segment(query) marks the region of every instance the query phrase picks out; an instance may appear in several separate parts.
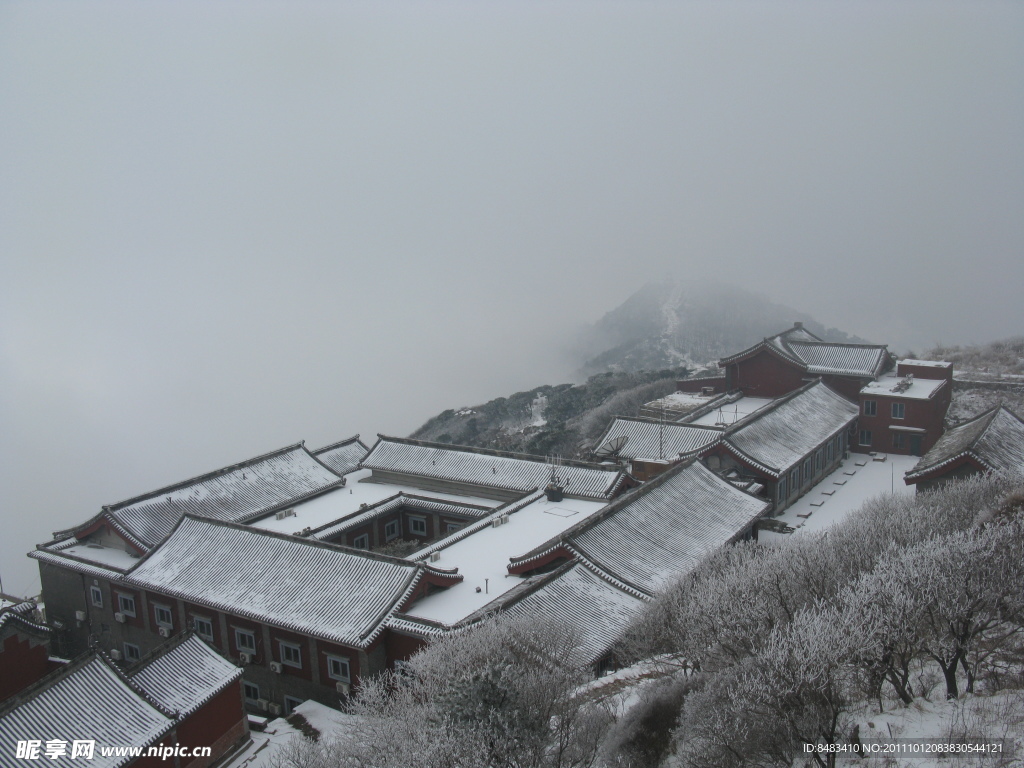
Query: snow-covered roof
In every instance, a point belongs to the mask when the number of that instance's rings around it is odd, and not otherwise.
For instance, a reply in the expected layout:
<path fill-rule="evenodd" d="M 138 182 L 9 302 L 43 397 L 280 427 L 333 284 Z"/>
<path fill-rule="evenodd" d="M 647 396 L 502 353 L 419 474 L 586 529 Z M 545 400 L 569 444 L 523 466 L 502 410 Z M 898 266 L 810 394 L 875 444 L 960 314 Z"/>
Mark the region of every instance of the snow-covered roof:
<path fill-rule="evenodd" d="M 170 595 L 202 605 L 358 648 L 370 641 L 386 617 L 397 607 L 429 568 L 424 565 L 306 539 L 302 539 L 244 526 L 186 516 L 172 534 L 124 578 L 126 583 Z M 455 582 L 460 576 L 437 573 Z"/>
<path fill-rule="evenodd" d="M 723 367 L 765 349 L 769 349 L 815 375 L 825 375 L 830 374 L 847 376 L 874 377 L 882 373 L 892 360 L 885 345 L 853 344 L 826 342 L 797 324 L 793 327 L 770 337 L 740 352 L 720 360 L 719 365 Z"/>
<path fill-rule="evenodd" d="M 644 419 L 616 417 L 596 444 L 601 445 L 624 436 L 628 439 L 616 455 L 628 459 L 649 459 L 672 458 L 693 453 L 706 447 L 720 438 L 722 431 L 710 428 L 673 423 L 666 423 Z"/>
<path fill-rule="evenodd" d="M 772 403 L 774 399 L 742 396 L 729 395 L 712 404 L 713 407 L 702 413 L 698 411 L 681 420 L 682 423 L 698 426 L 706 426 L 724 428 L 742 420 Z"/>
<path fill-rule="evenodd" d="M 899 376 L 893 373 L 889 373 L 880 377 L 864 386 L 860 391 L 861 395 L 919 400 L 926 400 L 932 397 L 948 383 L 942 379 L 928 379 Z"/>
<path fill-rule="evenodd" d="M 724 444 L 734 449 L 739 455 L 773 476 L 780 476 L 833 436 L 849 426 L 858 417 L 859 407 L 835 392 L 822 382 L 817 380 L 776 401 L 770 406 L 759 411 L 734 425 L 725 432 Z"/>
<path fill-rule="evenodd" d="M 551 578 L 543 579 L 539 587 L 525 592 L 524 596 L 504 608 L 510 615 L 526 617 L 539 623 L 563 626 L 572 633 L 575 643 L 569 654 L 577 666 L 585 667 L 602 658 L 621 637 L 646 604 L 646 601 L 616 586 L 581 563 L 575 562 L 556 571 Z"/>
<path fill-rule="evenodd" d="M 943 361 L 924 360 L 907 358 L 899 361 L 900 364 L 910 365 L 924 367 L 951 368 L 953 364 L 951 362 Z"/>
<path fill-rule="evenodd" d="M 432 443 L 402 438 L 381 436 L 360 466 L 373 470 L 420 476 L 426 478 L 520 492 L 525 492 L 548 485 L 554 469 L 567 494 L 584 498 L 605 499 L 611 497 L 623 483 L 625 476 L 621 471 L 596 464 L 566 461 L 555 467 L 541 457 Z"/>
<path fill-rule="evenodd" d="M 342 478 L 318 460 L 301 443 L 106 507 L 99 516 L 73 530 L 82 531 L 104 517 L 123 534 L 144 549 L 152 548 L 168 534 L 185 514 L 194 514 L 215 519 L 236 522 L 247 520 L 291 505 L 341 484 Z"/>
<path fill-rule="evenodd" d="M 743 492 L 716 475 L 696 460 L 670 470 L 660 477 L 620 498 L 592 521 L 568 532 L 567 537 L 570 548 L 603 571 L 649 595 L 654 595 L 672 581 L 693 569 L 705 555 L 731 541 L 767 510 L 770 503 Z"/>
<path fill-rule="evenodd" d="M 324 447 L 312 452 L 318 459 L 339 475 L 344 475 L 355 470 L 368 452 L 368 447 L 361 442 L 358 434 L 353 437 Z"/>
<path fill-rule="evenodd" d="M 1024 421 L 1003 406 L 998 406 L 946 432 L 906 476 L 906 481 L 913 481 L 940 470 L 962 458 L 971 458 L 990 471 L 1024 471 Z"/>
<path fill-rule="evenodd" d="M 130 673 L 131 680 L 166 710 L 177 714 L 178 719 L 183 719 L 197 710 L 218 693 L 236 681 L 242 674 L 242 670 L 231 663 L 195 635 L 187 634 L 179 641 L 174 641 L 162 648 L 155 657 L 144 660 L 139 668 Z"/>
<path fill-rule="evenodd" d="M 507 568 L 510 560 L 534 548 L 603 509 L 605 503 L 588 500 L 568 498 L 556 502 L 539 493 L 494 512 L 463 530 L 412 555 L 409 559 L 419 559 L 434 555 L 439 558 L 432 563 L 444 569 L 457 569 L 464 578 L 462 583 L 420 599 L 406 611 L 408 615 L 448 625 L 455 624 L 492 602 L 521 583 L 521 579 L 510 575 Z M 490 525 L 493 519 L 499 519 L 497 528 Z M 508 522 L 500 522 L 506 514 Z"/>
<path fill-rule="evenodd" d="M 0 768 L 14 768 L 23 765 L 24 761 L 16 759 L 14 745 L 21 739 L 58 739 L 67 742 L 68 754 L 55 760 L 46 760 L 47 764 L 71 765 L 81 761 L 70 758 L 71 742 L 75 740 L 95 740 L 96 746 L 94 757 L 86 762 L 94 768 L 114 768 L 134 760 L 131 756 L 102 756 L 101 747 L 144 746 L 154 743 L 175 724 L 173 716 L 151 700 L 108 662 L 103 656 L 94 654 L 64 668 L 13 700 L 14 704 L 7 712 L 0 706 L 0 744 L 6 745 L 0 753 Z"/>
<path fill-rule="evenodd" d="M 391 497 L 366 508 L 338 522 L 328 524 L 308 532 L 311 537 L 322 540 L 328 540 L 346 531 L 357 528 L 377 518 L 401 509 L 408 511 L 418 511 L 463 517 L 480 518 L 493 512 L 493 507 L 438 500 L 430 497 L 400 492 Z"/>

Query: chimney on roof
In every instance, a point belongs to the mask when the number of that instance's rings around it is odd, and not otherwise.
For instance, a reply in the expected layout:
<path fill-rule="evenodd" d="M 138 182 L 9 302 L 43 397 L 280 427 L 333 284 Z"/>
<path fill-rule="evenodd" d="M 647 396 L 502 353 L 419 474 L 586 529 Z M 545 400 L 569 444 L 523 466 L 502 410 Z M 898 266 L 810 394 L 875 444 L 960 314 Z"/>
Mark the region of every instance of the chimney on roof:
<path fill-rule="evenodd" d="M 794 324 L 794 328 L 798 329 L 802 329 L 803 327 L 803 322 L 801 321 L 795 321 Z"/>

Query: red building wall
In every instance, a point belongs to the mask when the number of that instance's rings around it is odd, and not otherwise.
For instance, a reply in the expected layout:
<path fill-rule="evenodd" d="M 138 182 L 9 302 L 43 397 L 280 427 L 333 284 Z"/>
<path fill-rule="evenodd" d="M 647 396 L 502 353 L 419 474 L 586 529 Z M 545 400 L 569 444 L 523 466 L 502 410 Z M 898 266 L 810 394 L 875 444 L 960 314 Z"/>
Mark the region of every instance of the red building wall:
<path fill-rule="evenodd" d="M 727 366 L 726 373 L 727 386 L 730 391 L 739 390 L 748 396 L 767 398 L 780 397 L 799 388 L 807 383 L 804 369 L 786 361 L 767 351 L 763 350 L 746 359 Z"/>
<path fill-rule="evenodd" d="M 872 450 L 903 455 L 922 455 L 930 449 L 944 432 L 944 419 L 950 403 L 951 387 L 947 384 L 932 398 L 926 400 L 892 397 L 872 393 L 860 396 L 860 414 L 857 439 L 852 448 L 865 451 Z M 903 432 L 903 446 L 894 445 L 892 436 L 899 431 L 889 429 L 892 425 L 926 430 L 916 435 L 922 440 L 919 450 L 913 451 L 913 433 Z M 892 418 L 892 406 L 894 402 L 904 404 L 904 419 Z M 860 445 L 860 430 L 869 430 L 872 434 L 871 446 Z M 865 401 L 875 401 L 877 415 L 871 416 L 865 414 Z"/>
<path fill-rule="evenodd" d="M 59 662 L 49 662 L 49 646 L 39 639 L 31 638 L 16 631 L 8 629 L 0 647 L 0 702 L 7 700 L 60 666 Z"/>
<path fill-rule="evenodd" d="M 186 747 L 208 746 L 212 748 L 210 758 L 181 758 L 181 768 L 204 768 L 217 760 L 233 745 L 248 735 L 248 721 L 244 710 L 240 681 L 236 681 L 209 701 L 177 726 L 177 742 Z"/>

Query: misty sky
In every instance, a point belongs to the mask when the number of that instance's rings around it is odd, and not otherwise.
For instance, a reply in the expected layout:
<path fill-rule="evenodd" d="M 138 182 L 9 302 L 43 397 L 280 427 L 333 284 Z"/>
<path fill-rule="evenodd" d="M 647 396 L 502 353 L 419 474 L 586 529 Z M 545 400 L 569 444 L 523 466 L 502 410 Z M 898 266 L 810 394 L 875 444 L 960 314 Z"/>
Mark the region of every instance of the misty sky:
<path fill-rule="evenodd" d="M 722 280 L 763 292 L 828 324 L 897 348 L 990 340 L 1024 332 L 1024 3 L 508 2 L 467 3 L 0 3 L 0 503 L 8 534 L 0 541 L 0 575 L 8 592 L 35 591 L 35 564 L 23 554 L 56 529 L 87 519 L 103 505 L 304 439 L 312 448 L 351 435 L 406 434 L 440 410 L 567 379 L 575 366 L 562 352 L 574 328 L 596 319 L 650 279 Z"/>

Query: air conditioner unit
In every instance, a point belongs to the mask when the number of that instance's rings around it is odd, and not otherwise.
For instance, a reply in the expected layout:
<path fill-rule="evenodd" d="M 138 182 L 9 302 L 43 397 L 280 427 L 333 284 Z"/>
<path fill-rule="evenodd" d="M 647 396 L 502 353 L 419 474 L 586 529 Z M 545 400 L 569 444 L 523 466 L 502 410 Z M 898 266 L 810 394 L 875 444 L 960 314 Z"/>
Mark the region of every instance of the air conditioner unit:
<path fill-rule="evenodd" d="M 109 654 L 112 660 L 118 661 L 122 659 L 122 654 L 120 650 L 112 649 Z"/>
<path fill-rule="evenodd" d="M 268 706 L 268 711 L 270 715 L 279 716 L 281 713 L 282 709 L 280 704 L 271 702 Z"/>
<path fill-rule="evenodd" d="M 498 518 L 493 518 L 491 522 L 491 526 L 492 528 L 496 528 L 500 526 L 501 525 L 501 521 L 500 517 Z"/>
<path fill-rule="evenodd" d="M 274 661 L 270 662 L 270 671 L 280 674 L 283 670 L 283 665 L 279 662 Z"/>
<path fill-rule="evenodd" d="M 340 694 L 345 695 L 349 695 L 350 689 L 350 683 L 340 681 L 336 683 L 336 691 Z"/>
<path fill-rule="evenodd" d="M 161 637 L 165 638 L 169 637 L 171 633 L 169 627 L 161 626 L 158 628 L 158 632 Z"/>
<path fill-rule="evenodd" d="M 241 664 L 248 664 L 252 663 L 253 659 L 253 654 L 243 652 L 239 654 L 239 660 Z"/>
<path fill-rule="evenodd" d="M 505 524 L 509 522 L 509 516 L 506 512 L 506 514 L 502 514 L 499 518 L 501 522 L 501 524 Z"/>
<path fill-rule="evenodd" d="M 256 699 L 256 704 L 258 709 L 262 711 L 267 711 L 269 703 L 267 699 Z"/>
<path fill-rule="evenodd" d="M 436 562 L 440 559 L 440 555 L 441 556 L 439 551 L 435 551 L 430 554 L 430 562 Z"/>
<path fill-rule="evenodd" d="M 122 624 L 126 622 L 126 615 L 120 612 L 116 612 L 114 615 L 115 621 Z"/>
<path fill-rule="evenodd" d="M 76 621 L 82 622 L 86 621 L 87 616 L 85 611 L 79 611 L 75 611 L 75 615 Z"/>

